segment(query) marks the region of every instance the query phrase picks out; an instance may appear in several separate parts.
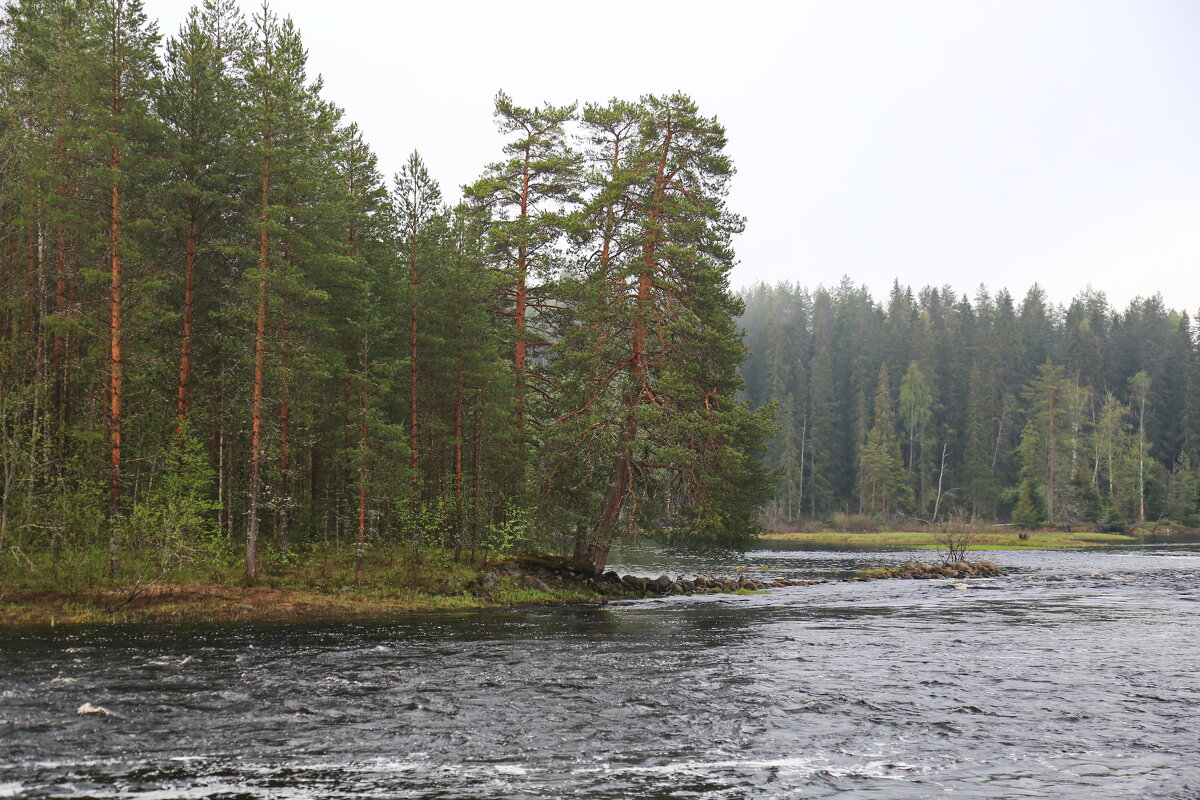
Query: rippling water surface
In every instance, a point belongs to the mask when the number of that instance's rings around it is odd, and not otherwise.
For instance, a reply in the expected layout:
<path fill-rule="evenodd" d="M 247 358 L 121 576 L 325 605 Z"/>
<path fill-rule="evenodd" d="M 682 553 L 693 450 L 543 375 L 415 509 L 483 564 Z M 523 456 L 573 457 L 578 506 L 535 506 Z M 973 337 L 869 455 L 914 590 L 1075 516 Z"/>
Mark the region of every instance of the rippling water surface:
<path fill-rule="evenodd" d="M 0 797 L 275 798 L 926 798 L 1200 798 L 1200 546 L 985 554 L 1014 573 L 990 582 L 836 582 L 757 595 L 662 599 L 594 607 L 425 616 L 364 623 L 56 628 L 0 633 Z M 902 561 L 911 554 L 763 551 L 747 554 L 738 565 L 788 577 L 837 577 L 868 564 Z M 667 567 L 728 573 L 732 563 L 687 562 L 644 553 L 624 565 L 652 575 Z M 111 717 L 81 717 L 74 712 L 84 701 L 107 707 Z"/>

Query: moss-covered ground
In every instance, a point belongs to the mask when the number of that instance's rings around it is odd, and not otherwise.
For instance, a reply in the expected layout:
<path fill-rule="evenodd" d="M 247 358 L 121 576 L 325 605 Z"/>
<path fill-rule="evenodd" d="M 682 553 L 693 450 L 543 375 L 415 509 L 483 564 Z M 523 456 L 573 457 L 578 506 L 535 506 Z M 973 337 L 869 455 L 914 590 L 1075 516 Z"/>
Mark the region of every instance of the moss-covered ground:
<path fill-rule="evenodd" d="M 414 556 L 403 547 L 399 552 L 376 548 L 365 559 L 361 584 L 356 584 L 354 550 L 319 547 L 264 561 L 253 584 L 247 584 L 237 561 L 167 570 L 126 556 L 120 580 L 107 580 L 95 563 L 105 563 L 104 553 L 76 553 L 70 558 L 6 558 L 0 566 L 0 626 L 90 623 L 158 622 L 173 621 L 196 622 L 375 617 L 410 612 L 478 609 L 509 606 L 593 602 L 605 599 L 580 581 L 561 580 L 542 570 L 539 587 L 533 588 L 517 569 L 505 570 L 502 560 L 455 560 L 449 553 L 433 551 Z"/>

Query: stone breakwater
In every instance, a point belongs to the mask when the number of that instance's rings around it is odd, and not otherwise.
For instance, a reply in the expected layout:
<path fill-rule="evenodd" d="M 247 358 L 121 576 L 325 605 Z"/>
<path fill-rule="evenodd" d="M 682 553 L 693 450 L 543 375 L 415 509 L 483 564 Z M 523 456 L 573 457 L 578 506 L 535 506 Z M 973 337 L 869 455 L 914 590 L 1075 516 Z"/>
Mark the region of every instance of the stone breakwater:
<path fill-rule="evenodd" d="M 961 561 L 940 565 L 911 562 L 896 566 L 882 567 L 867 571 L 853 580 L 869 580 L 895 578 L 920 580 L 952 578 L 989 578 L 1007 575 L 1006 571 L 992 562 L 972 562 Z"/>
<path fill-rule="evenodd" d="M 606 586 L 644 595 L 649 594 L 663 595 L 707 593 L 734 593 L 740 591 L 758 591 L 795 586 L 806 586 L 826 583 L 826 580 L 795 580 L 779 578 L 767 581 L 761 581 L 742 576 L 736 578 L 696 576 L 692 578 L 672 578 L 665 574 L 653 579 L 630 575 L 621 576 L 611 571 L 603 574 L 596 581 L 597 587 L 603 590 Z"/>
<path fill-rule="evenodd" d="M 826 580 L 802 580 L 778 578 L 763 580 L 744 575 L 733 577 L 696 575 L 690 578 L 663 574 L 655 578 L 627 574 L 622 575 L 615 571 L 599 573 L 590 565 L 572 561 L 548 558 L 528 557 L 506 562 L 482 574 L 481 583 L 494 586 L 504 576 L 514 578 L 527 588 L 547 592 L 570 587 L 588 590 L 599 596 L 614 598 L 703 594 L 736 593 L 740 591 L 760 591 L 795 586 L 806 586 L 826 583 Z"/>

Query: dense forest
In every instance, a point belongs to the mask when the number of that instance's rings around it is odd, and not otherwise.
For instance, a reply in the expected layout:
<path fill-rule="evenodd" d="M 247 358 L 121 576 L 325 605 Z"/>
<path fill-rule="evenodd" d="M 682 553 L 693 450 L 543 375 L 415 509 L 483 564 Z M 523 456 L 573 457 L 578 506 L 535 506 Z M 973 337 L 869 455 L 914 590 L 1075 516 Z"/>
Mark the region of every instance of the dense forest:
<path fill-rule="evenodd" d="M 1065 306 L 1052 304 L 1036 284 L 1018 304 L 1008 292 L 979 289 L 972 300 L 947 288 L 927 287 L 916 293 L 897 282 L 884 304 L 846 278 L 835 287 L 810 290 L 794 285 L 758 286 L 744 293 L 746 312 L 742 321 L 753 358 L 743 367 L 747 393 L 753 405 L 777 403 L 777 429 L 766 459 L 783 476 L 777 494 L 764 510 L 765 522 L 778 528 L 839 513 L 867 513 L 884 520 L 910 517 L 932 523 L 952 519 L 1010 521 L 1024 526 L 1093 524 L 1118 529 L 1149 520 L 1196 525 L 1200 430 L 1195 393 L 1200 384 L 1200 355 L 1189 315 L 1167 308 L 1160 296 L 1136 299 L 1123 311 L 1113 308 L 1102 293 L 1088 289 Z"/>
<path fill-rule="evenodd" d="M 363 134 L 322 91 L 295 25 L 266 6 L 246 20 L 231 0 L 206 0 L 171 38 L 161 37 L 136 0 L 15 0 L 4 8 L 0 71 L 0 552 L 12 564 L 77 557 L 114 577 L 131 563 L 243 558 L 250 578 L 265 557 L 280 559 L 315 540 L 417 551 L 433 547 L 463 555 L 523 546 L 559 550 L 603 564 L 614 538 L 631 531 L 653 531 L 703 545 L 745 543 L 771 485 L 759 457 L 770 434 L 770 412 L 736 400 L 745 350 L 735 323 L 743 305 L 728 289 L 732 237 L 743 224 L 724 204 L 732 172 L 722 127 L 682 94 L 586 105 L 522 107 L 500 93 L 494 119 L 507 144 L 452 205 L 417 153 L 387 182 Z"/>

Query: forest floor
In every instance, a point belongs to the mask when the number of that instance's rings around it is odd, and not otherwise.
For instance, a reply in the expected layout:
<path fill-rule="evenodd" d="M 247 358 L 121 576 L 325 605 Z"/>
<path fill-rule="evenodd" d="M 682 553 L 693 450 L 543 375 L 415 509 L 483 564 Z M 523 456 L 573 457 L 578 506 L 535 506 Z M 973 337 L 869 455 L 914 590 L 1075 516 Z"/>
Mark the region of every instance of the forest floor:
<path fill-rule="evenodd" d="M 594 602 L 606 599 L 585 583 L 560 577 L 558 570 L 495 560 L 467 563 L 453 560 L 448 554 L 432 552 L 418 558 L 375 552 L 364 565 L 362 585 L 355 586 L 353 555 L 313 551 L 288 559 L 287 563 L 264 564 L 252 586 L 245 582 L 236 563 L 200 570 L 162 572 L 126 564 L 125 580 L 113 582 L 96 575 L 82 576 L 68 564 L 29 563 L 18 569 L 7 561 L 0 570 L 0 627 L 92 623 L 264 621 L 377 617 L 403 613 Z"/>
<path fill-rule="evenodd" d="M 970 533 L 970 548 L 975 550 L 1046 549 L 1092 547 L 1096 546 L 1179 541 L 1180 537 L 1162 534 L 1139 536 L 1089 531 L 1025 531 L 1027 538 L 1020 538 L 1020 531 L 1014 527 Z M 808 533 L 767 533 L 761 538 L 770 541 L 802 542 L 813 546 L 834 548 L 907 549 L 935 550 L 945 547 L 938 538 L 945 535 L 937 532 L 887 531 L 872 533 L 854 533 L 828 531 Z"/>

